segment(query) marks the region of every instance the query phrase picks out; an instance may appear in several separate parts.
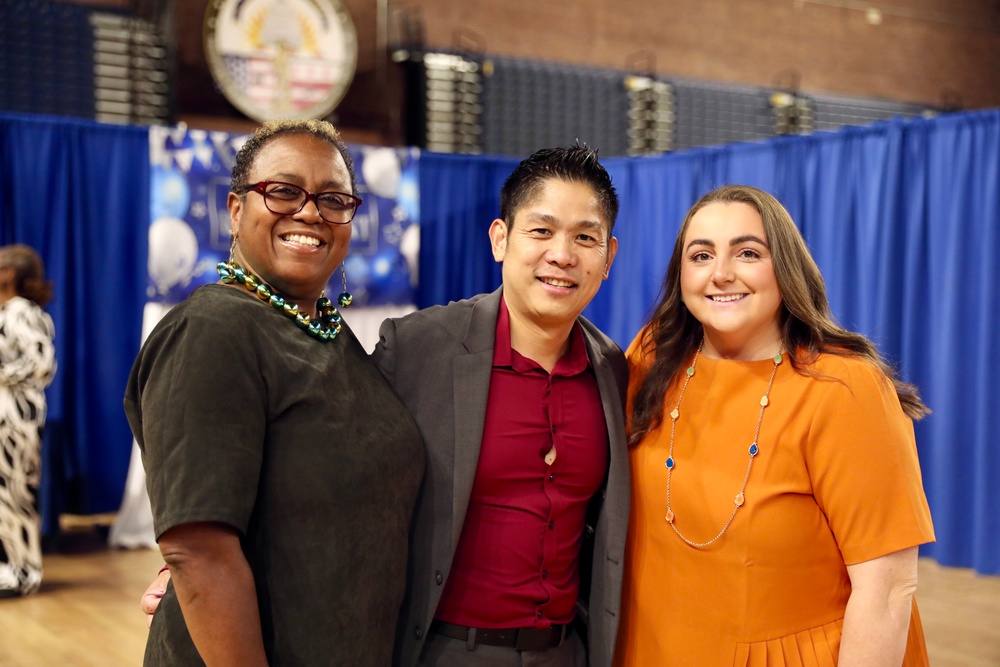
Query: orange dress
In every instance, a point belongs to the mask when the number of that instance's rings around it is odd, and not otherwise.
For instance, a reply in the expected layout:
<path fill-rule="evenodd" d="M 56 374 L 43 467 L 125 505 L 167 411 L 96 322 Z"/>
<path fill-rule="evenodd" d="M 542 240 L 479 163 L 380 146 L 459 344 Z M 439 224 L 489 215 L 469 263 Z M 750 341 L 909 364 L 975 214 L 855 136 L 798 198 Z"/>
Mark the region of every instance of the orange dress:
<path fill-rule="evenodd" d="M 694 548 L 683 542 L 665 520 L 670 417 L 631 451 L 632 493 L 621 619 L 615 663 L 617 667 L 836 665 L 845 610 L 851 588 L 845 564 L 859 563 L 935 539 L 921 480 L 911 419 L 905 416 L 892 387 L 871 364 L 858 359 L 822 354 L 810 368 L 819 378 L 794 371 L 786 356 L 777 370 L 741 509 L 724 535 L 708 547 Z M 747 469 L 750 447 L 773 362 L 717 360 L 700 355 L 681 404 L 674 442 L 671 502 L 676 527 L 692 542 L 706 542 L 717 534 L 731 514 Z M 904 666 L 927 665 L 923 634 L 914 605 Z M 634 341 L 628 352 L 630 367 L 630 402 L 649 364 Z M 674 409 L 681 384 L 677 379 L 667 391 L 665 414 Z"/>

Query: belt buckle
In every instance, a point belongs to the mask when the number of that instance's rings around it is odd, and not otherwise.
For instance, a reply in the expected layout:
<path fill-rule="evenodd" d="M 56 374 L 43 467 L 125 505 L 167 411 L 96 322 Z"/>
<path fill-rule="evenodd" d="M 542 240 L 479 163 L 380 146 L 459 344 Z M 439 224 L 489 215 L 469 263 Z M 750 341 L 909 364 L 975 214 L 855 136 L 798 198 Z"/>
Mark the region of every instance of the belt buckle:
<path fill-rule="evenodd" d="M 539 651 L 547 649 L 552 646 L 551 642 L 554 637 L 555 627 L 551 627 L 547 629 L 518 629 L 515 645 L 515 649 L 519 651 Z"/>

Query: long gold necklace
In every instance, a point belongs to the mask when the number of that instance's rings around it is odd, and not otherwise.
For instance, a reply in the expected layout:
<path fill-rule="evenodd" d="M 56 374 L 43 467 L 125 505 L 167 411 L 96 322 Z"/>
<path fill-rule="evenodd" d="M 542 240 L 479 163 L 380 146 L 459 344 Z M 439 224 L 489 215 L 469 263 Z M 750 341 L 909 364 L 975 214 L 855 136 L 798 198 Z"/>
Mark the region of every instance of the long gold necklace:
<path fill-rule="evenodd" d="M 749 458 L 744 478 L 739 493 L 735 496 L 733 511 L 723 527 L 713 538 L 705 542 L 694 542 L 681 533 L 675 523 L 675 515 L 671 508 L 671 478 L 676 464 L 673 455 L 676 424 L 680 414 L 679 408 L 685 392 L 691 379 L 694 375 L 696 363 L 704 344 L 704 339 L 695 354 L 691 364 L 685 371 L 686 376 L 675 406 L 669 415 L 671 419 L 670 446 L 668 457 L 665 462 L 667 470 L 666 497 L 667 504 L 665 520 L 683 541 L 690 546 L 698 548 L 707 547 L 722 537 L 733 521 L 736 514 L 745 501 L 745 492 L 753 462 L 759 451 L 758 440 L 765 408 L 769 405 L 769 396 L 778 367 L 782 361 L 781 351 L 772 359 L 774 365 L 766 390 L 760 401 L 760 410 L 753 440 L 748 450 Z"/>

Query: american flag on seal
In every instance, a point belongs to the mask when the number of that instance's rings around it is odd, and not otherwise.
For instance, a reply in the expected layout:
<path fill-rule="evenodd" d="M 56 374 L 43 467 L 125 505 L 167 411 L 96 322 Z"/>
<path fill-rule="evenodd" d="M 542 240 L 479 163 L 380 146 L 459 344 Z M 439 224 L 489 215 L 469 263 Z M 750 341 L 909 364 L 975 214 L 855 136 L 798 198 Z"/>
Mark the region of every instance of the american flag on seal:
<path fill-rule="evenodd" d="M 293 58 L 290 63 L 290 73 L 291 97 L 292 105 L 297 109 L 304 109 L 321 102 L 330 94 L 335 85 L 338 69 L 337 65 L 334 61 L 311 58 Z"/>
<path fill-rule="evenodd" d="M 282 96 L 296 110 L 306 109 L 324 101 L 334 87 L 338 69 L 335 61 L 310 58 L 289 58 L 288 63 L 287 89 Z M 272 107 L 277 101 L 276 96 L 282 93 L 279 73 L 272 57 L 225 55 L 224 58 L 233 82 L 254 104 L 264 107 Z"/>
<path fill-rule="evenodd" d="M 271 106 L 277 86 L 278 80 L 273 61 L 269 58 L 250 56 L 225 55 L 224 59 L 233 83 L 246 94 L 249 99 L 259 106 L 267 107 Z"/>

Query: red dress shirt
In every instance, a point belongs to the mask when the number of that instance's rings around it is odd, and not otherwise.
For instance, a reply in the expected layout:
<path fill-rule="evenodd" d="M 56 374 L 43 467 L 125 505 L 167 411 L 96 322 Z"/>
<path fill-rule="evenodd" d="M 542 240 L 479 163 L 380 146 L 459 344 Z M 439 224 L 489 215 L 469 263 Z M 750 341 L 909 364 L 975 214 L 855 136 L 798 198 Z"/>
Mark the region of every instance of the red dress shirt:
<path fill-rule="evenodd" d="M 579 553 L 588 503 L 602 485 L 606 475 L 609 456 L 608 433 L 596 379 L 588 357 L 582 328 L 576 323 L 571 332 L 569 348 L 550 373 L 511 348 L 508 309 L 502 300 L 498 316 L 487 411 L 479 460 L 463 530 L 436 615 L 438 620 L 476 628 L 548 627 L 554 623 L 567 623 L 573 620 L 579 587 Z M 554 444 L 558 455 L 550 467 L 543 460 Z"/>

